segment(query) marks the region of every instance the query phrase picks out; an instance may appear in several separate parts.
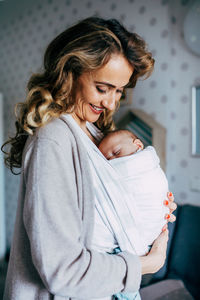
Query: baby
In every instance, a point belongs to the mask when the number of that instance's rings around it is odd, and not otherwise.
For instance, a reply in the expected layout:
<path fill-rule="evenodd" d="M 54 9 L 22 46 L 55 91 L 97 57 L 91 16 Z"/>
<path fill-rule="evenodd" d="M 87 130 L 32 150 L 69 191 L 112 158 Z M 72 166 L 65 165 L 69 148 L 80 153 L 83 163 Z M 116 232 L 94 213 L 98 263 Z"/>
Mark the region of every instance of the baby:
<path fill-rule="evenodd" d="M 107 134 L 100 143 L 99 145 L 99 149 L 105 157 L 109 160 L 119 157 L 121 157 L 133 154 L 139 150 L 139 149 L 143 149 L 144 147 L 143 143 L 131 132 L 127 130 L 116 130 Z"/>
<path fill-rule="evenodd" d="M 145 247 L 141 253 L 136 253 L 139 255 L 145 255 L 149 250 L 154 240 L 157 238 L 166 222 L 166 218 L 165 217 L 169 212 L 168 208 L 164 206 L 163 201 L 165 198 L 168 191 L 168 183 L 166 177 L 159 164 L 160 162 L 155 150 L 152 146 L 148 146 L 143 150 L 144 147 L 141 141 L 131 132 L 127 130 L 117 130 L 106 135 L 100 143 L 99 145 L 99 149 L 105 157 L 109 160 L 111 165 L 118 171 L 124 184 L 130 193 L 131 195 L 130 199 L 135 202 L 139 214 L 140 226 L 139 231 L 145 242 Z M 131 202 L 129 206 L 131 208 Z"/>

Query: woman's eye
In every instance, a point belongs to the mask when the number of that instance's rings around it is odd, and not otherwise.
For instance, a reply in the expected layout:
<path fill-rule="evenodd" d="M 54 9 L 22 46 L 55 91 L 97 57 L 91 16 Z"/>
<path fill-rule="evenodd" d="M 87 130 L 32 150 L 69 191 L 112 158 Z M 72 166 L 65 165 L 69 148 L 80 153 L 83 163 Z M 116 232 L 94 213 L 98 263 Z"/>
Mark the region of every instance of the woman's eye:
<path fill-rule="evenodd" d="M 103 89 L 97 86 L 96 85 L 96 89 L 101 93 L 106 93 L 106 90 Z"/>

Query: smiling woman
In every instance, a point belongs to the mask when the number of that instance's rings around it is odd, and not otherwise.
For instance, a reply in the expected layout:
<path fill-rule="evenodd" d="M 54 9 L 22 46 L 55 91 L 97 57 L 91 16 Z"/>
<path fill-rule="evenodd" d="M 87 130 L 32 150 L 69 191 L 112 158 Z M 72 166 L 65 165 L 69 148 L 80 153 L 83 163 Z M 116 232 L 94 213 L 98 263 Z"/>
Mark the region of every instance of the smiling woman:
<path fill-rule="evenodd" d="M 90 155 L 96 157 L 99 165 L 109 167 L 96 145 L 106 132 L 112 131 L 115 127 L 112 117 L 117 107 L 124 87 L 135 87 L 138 77 L 150 75 L 153 69 L 154 61 L 144 42 L 137 34 L 129 32 L 115 19 L 105 20 L 100 18 L 92 17 L 81 21 L 58 35 L 47 47 L 44 57 L 44 73 L 33 74 L 27 84 L 28 92 L 26 101 L 17 105 L 16 135 L 4 144 L 3 148 L 10 146 L 9 150 L 5 151 L 7 164 L 13 173 L 15 167 L 21 168 L 21 176 L 17 215 L 5 289 L 4 300 L 65 299 L 89 299 L 104 298 L 104 300 L 111 300 L 114 294 L 121 292 L 131 292 L 140 299 L 138 291 L 141 280 L 141 274 L 156 272 L 165 261 L 168 232 L 163 232 L 148 255 L 140 257 L 126 247 L 127 240 L 126 231 L 114 226 L 119 223 L 116 216 L 109 222 L 100 225 L 105 237 L 102 242 L 109 243 L 110 253 L 118 245 L 122 251 L 116 255 L 94 249 L 93 237 L 94 227 L 101 218 L 96 207 L 96 196 L 99 181 L 94 180 L 102 168 L 92 169 Z M 124 202 L 124 188 L 114 180 L 108 171 L 106 183 L 115 196 L 115 203 Z M 112 196 L 105 192 L 106 197 L 100 200 L 103 201 Z M 122 239 L 115 239 L 123 232 Z"/>

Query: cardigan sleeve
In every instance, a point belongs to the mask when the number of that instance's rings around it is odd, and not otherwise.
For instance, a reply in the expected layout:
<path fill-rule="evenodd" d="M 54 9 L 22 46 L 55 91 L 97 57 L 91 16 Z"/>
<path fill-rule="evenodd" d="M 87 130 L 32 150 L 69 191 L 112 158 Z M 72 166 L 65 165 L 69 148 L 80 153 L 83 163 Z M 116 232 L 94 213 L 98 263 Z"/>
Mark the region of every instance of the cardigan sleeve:
<path fill-rule="evenodd" d="M 73 163 L 73 155 L 70 143 L 66 152 L 55 140 L 37 138 L 27 163 L 25 160 L 24 170 L 26 185 L 23 213 L 23 220 L 30 244 L 31 254 L 31 259 L 42 281 L 46 288 L 50 293 L 64 297 L 69 297 L 83 299 L 98 298 L 108 296 L 121 291 L 129 291 L 133 292 L 139 289 L 141 278 L 141 268 L 139 258 L 129 253 L 123 252 L 118 255 L 112 255 L 91 250 L 85 248 L 82 238 L 83 226 L 82 219 L 79 208 L 75 169 Z"/>

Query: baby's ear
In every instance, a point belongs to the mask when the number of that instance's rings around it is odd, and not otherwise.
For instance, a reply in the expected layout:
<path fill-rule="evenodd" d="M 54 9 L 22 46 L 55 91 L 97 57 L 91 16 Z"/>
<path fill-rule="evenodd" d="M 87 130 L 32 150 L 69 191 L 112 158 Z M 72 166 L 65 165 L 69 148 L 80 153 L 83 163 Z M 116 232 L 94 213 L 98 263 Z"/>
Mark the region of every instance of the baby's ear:
<path fill-rule="evenodd" d="M 143 143 L 140 141 L 142 140 L 136 139 L 132 142 L 135 144 L 139 147 L 140 150 L 141 148 L 141 151 L 144 147 Z"/>

